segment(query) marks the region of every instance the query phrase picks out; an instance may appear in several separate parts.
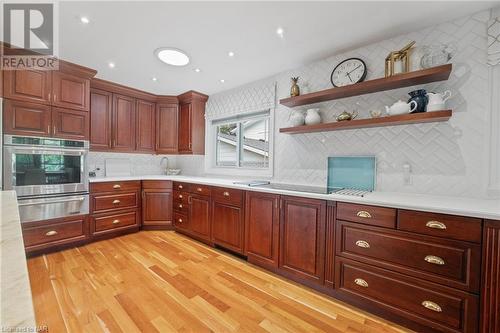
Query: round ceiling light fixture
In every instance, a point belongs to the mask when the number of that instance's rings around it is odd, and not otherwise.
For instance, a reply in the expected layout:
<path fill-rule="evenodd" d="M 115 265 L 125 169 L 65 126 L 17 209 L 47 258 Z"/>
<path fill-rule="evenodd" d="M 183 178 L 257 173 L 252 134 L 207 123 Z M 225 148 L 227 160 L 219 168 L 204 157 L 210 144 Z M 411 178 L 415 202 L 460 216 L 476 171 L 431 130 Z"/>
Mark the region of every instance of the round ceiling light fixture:
<path fill-rule="evenodd" d="M 162 47 L 155 50 L 156 56 L 163 62 L 170 65 L 175 66 L 186 66 L 189 62 L 189 58 L 187 54 L 183 51 L 175 48 L 166 47 Z"/>

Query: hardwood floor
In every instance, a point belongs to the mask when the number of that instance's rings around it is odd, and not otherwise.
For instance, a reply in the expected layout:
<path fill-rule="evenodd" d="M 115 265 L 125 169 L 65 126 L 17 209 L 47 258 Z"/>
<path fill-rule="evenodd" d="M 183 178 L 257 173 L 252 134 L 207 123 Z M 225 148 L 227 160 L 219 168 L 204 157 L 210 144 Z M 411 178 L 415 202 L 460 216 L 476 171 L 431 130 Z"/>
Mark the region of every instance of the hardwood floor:
<path fill-rule="evenodd" d="M 315 292 L 271 274 L 234 257 L 212 249 L 174 232 L 156 231 L 145 231 L 29 259 L 28 265 L 36 316 L 38 325 L 47 325 L 49 332 L 216 332 L 366 332 L 407 332 L 382 320 L 365 314 Z"/>

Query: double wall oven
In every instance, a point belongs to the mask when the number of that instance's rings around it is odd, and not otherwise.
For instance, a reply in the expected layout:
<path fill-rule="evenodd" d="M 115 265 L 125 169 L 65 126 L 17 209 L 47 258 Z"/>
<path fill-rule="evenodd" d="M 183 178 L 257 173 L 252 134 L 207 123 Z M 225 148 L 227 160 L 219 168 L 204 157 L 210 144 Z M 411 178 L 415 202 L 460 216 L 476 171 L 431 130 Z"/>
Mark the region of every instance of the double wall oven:
<path fill-rule="evenodd" d="M 75 215 L 88 214 L 89 207 L 88 186 L 88 171 L 86 167 L 86 159 L 88 154 L 89 142 L 85 141 L 5 135 L 3 149 L 3 186 L 5 190 L 11 189 L 16 191 L 18 197 L 20 217 L 22 222 L 44 220 Z"/>

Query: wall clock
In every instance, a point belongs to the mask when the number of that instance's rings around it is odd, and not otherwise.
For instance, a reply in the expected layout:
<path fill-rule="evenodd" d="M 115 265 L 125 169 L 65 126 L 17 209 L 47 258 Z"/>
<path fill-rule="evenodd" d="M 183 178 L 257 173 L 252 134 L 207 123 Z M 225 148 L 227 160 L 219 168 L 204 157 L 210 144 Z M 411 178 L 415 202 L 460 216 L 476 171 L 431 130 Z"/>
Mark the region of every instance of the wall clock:
<path fill-rule="evenodd" d="M 334 87 L 341 87 L 357 83 L 363 81 L 365 78 L 367 73 L 367 69 L 366 65 L 362 59 L 356 58 L 350 58 L 343 61 L 336 66 L 332 72 L 331 77 L 331 82 Z"/>

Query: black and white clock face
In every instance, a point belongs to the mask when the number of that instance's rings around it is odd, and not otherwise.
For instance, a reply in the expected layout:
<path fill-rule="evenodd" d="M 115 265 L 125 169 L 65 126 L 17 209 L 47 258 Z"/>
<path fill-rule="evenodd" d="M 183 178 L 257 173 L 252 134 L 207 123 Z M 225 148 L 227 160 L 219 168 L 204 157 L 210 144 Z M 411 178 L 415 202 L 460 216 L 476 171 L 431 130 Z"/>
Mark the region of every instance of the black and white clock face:
<path fill-rule="evenodd" d="M 341 87 L 357 83 L 363 81 L 366 76 L 367 70 L 365 63 L 361 59 L 357 58 L 351 58 L 345 60 L 336 66 L 331 75 L 331 83 L 336 87 Z"/>

